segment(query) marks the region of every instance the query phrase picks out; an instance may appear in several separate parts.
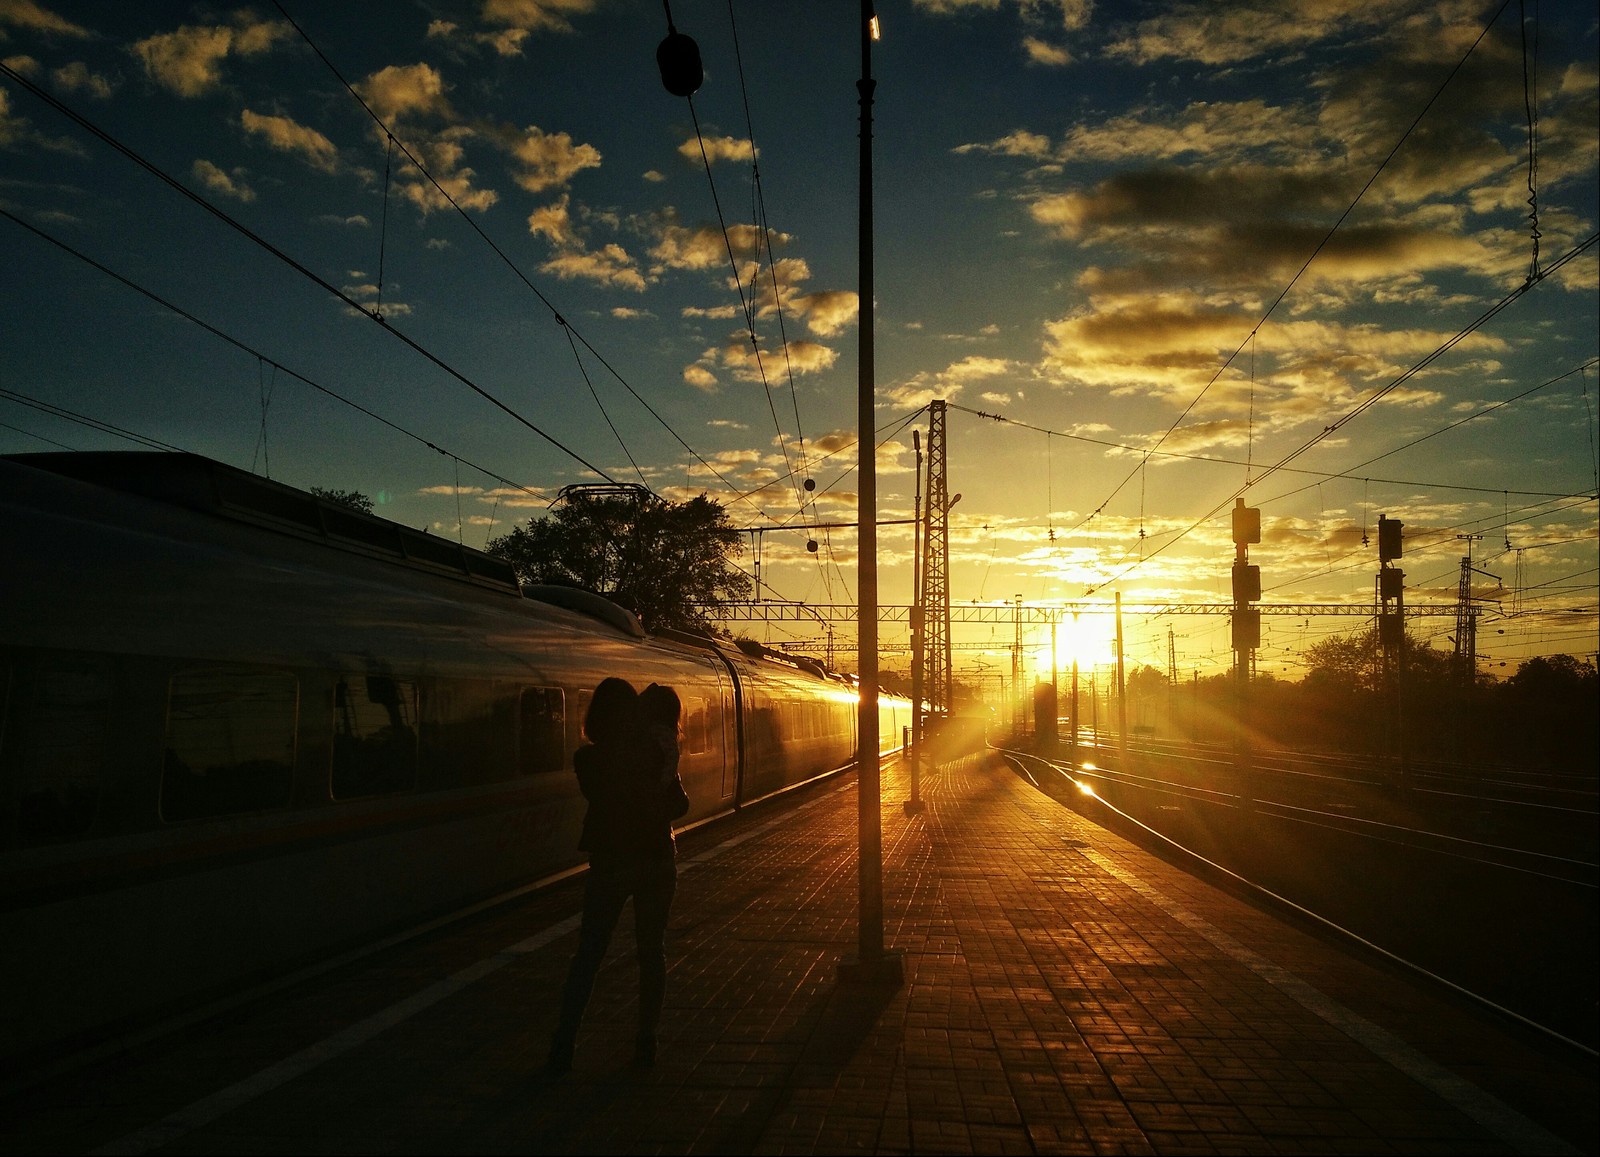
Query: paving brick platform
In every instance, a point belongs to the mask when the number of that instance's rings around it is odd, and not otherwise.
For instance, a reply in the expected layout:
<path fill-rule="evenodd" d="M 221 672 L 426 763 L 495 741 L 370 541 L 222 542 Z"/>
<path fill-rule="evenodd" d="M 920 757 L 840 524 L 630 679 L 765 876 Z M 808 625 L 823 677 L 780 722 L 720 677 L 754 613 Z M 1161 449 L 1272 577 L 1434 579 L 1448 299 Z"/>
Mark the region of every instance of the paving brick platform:
<path fill-rule="evenodd" d="M 343 1153 L 1553 1153 L 1597 1150 L 1597 1082 L 1593 1060 L 1546 1048 L 1505 1022 L 1435 993 L 1225 894 L 1062 808 L 991 757 L 969 757 L 922 776 L 923 811 L 905 816 L 906 780 L 897 764 L 883 770 L 884 943 L 904 968 L 900 986 L 841 983 L 839 963 L 857 951 L 856 796 L 853 779 L 834 780 L 683 837 L 659 1060 L 648 1072 L 630 1068 L 637 981 L 626 914 L 596 989 L 571 1074 L 550 1078 L 541 1069 L 562 975 L 574 944 L 581 883 L 568 882 L 480 914 L 0 1104 L 0 1152 Z"/>

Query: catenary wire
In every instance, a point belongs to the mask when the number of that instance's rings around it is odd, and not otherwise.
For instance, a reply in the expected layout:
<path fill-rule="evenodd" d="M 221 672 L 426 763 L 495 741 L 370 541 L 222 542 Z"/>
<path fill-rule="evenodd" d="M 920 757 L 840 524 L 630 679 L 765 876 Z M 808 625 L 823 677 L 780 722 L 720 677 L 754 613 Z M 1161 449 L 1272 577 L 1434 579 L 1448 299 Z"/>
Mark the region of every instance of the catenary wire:
<path fill-rule="evenodd" d="M 603 470 L 588 461 L 408 335 L 290 255 L 261 236 L 118 139 L 17 72 L 0 60 L 0 72 L 201 208 L 357 312 L 380 326 L 419 354 L 567 456 L 608 481 L 615 481 Z"/>
<path fill-rule="evenodd" d="M 537 490 L 516 482 L 443 448 L 274 359 L 116 271 L 0 207 L 0 214 L 45 241 L 204 330 L 226 343 L 288 375 L 319 392 L 441 455 L 463 462 L 487 477 L 542 500 L 546 497 Z M 144 442 L 142 436 L 127 435 Z M 176 449 L 162 445 L 157 448 Z"/>
<path fill-rule="evenodd" d="M 679 445 L 735 495 L 740 489 L 681 436 L 675 428 L 661 415 L 581 332 L 575 328 L 510 257 L 457 202 L 402 140 L 396 138 L 396 144 L 418 171 L 451 206 L 464 223 L 474 232 L 568 332 L 661 426 Z M 388 134 L 389 129 L 303 28 L 288 13 L 279 0 L 274 0 L 274 6 L 378 127 Z"/>

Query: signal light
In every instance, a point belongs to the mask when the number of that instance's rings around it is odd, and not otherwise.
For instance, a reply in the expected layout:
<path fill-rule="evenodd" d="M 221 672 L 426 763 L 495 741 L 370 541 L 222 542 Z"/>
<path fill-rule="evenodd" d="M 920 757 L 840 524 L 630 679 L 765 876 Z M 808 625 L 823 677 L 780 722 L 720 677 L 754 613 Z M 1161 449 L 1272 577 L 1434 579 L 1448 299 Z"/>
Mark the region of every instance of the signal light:
<path fill-rule="evenodd" d="M 1404 587 L 1404 572 L 1396 568 L 1384 568 L 1379 573 L 1380 597 L 1385 600 L 1397 598 L 1402 595 Z"/>
<path fill-rule="evenodd" d="M 1378 523 L 1379 560 L 1385 562 L 1400 558 L 1402 554 L 1402 532 L 1403 522 L 1380 515 Z"/>
<path fill-rule="evenodd" d="M 1243 498 L 1239 498 L 1232 513 L 1232 537 L 1235 544 L 1241 546 L 1261 542 L 1261 520 L 1259 508 L 1245 507 Z"/>
<path fill-rule="evenodd" d="M 1261 614 L 1259 610 L 1252 608 L 1243 608 L 1235 611 L 1232 620 L 1232 650 L 1239 651 L 1259 649 L 1260 644 L 1260 634 Z"/>
<path fill-rule="evenodd" d="M 1232 586 L 1234 602 L 1239 603 L 1260 600 L 1262 592 L 1259 565 L 1236 563 L 1232 566 Z"/>

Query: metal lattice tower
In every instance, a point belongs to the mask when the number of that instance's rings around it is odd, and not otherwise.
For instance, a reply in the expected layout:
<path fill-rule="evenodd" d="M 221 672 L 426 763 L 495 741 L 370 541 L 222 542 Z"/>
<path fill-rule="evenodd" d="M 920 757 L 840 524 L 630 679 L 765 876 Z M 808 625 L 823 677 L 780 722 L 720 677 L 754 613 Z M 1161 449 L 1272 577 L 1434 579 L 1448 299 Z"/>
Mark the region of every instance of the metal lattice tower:
<path fill-rule="evenodd" d="M 1459 580 L 1453 657 L 1457 667 L 1458 675 L 1462 682 L 1470 684 L 1476 676 L 1476 649 L 1475 645 L 1476 625 L 1472 592 L 1472 575 L 1476 568 L 1472 565 L 1471 546 L 1473 535 L 1457 535 L 1467 541 L 1468 554 L 1461 559 Z"/>
<path fill-rule="evenodd" d="M 924 679 L 922 685 L 932 713 L 947 713 L 952 706 L 952 672 L 948 560 L 948 530 L 949 502 L 946 473 L 946 404 L 942 399 L 930 402 L 929 415 L 926 504 L 924 508 L 923 561 L 919 602 L 924 609 Z"/>

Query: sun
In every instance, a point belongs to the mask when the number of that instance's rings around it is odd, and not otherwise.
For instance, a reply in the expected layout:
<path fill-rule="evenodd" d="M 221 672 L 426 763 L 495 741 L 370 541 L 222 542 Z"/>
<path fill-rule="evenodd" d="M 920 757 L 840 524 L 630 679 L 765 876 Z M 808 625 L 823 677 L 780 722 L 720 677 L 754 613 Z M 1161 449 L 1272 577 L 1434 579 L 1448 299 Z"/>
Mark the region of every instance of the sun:
<path fill-rule="evenodd" d="M 1115 649 L 1109 619 L 1102 615 L 1085 615 L 1077 618 L 1065 617 L 1054 627 L 1056 667 L 1068 671 L 1076 660 L 1080 671 L 1115 662 Z M 1047 626 L 1042 632 L 1040 652 L 1046 664 L 1050 659 L 1051 629 Z"/>

